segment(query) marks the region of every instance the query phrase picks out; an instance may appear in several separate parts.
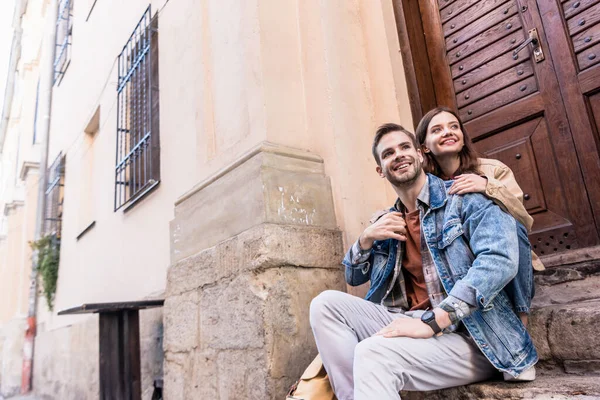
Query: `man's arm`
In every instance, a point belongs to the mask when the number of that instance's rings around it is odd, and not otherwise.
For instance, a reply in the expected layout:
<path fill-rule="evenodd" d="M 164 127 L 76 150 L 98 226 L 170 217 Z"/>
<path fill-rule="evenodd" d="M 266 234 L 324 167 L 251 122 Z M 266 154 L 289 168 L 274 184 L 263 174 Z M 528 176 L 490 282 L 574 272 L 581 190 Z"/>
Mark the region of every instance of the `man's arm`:
<path fill-rule="evenodd" d="M 447 299 L 443 301 L 440 307 L 446 309 L 456 308 L 453 303 L 465 302 L 473 307 L 460 307 L 456 318 L 460 320 L 468 315 L 476 308 L 484 309 L 488 307 L 495 297 L 516 275 L 518 271 L 518 239 L 516 221 L 513 217 L 503 211 L 490 200 L 479 194 L 471 194 L 464 197 L 462 211 L 463 229 L 475 258 L 467 273 L 463 278 L 456 282 Z"/>
<path fill-rule="evenodd" d="M 440 328 L 444 329 L 466 317 L 478 308 L 488 307 L 498 293 L 514 278 L 518 270 L 518 242 L 516 222 L 513 217 L 503 211 L 487 197 L 484 204 L 472 201 L 474 197 L 483 196 L 479 194 L 469 194 L 463 200 L 463 226 L 475 259 L 465 276 L 457 282 L 445 300 L 437 307 L 433 311 L 436 316 L 436 321 Z M 386 337 L 393 337 L 400 336 L 416 338 L 428 338 L 433 336 L 433 329 L 419 319 L 397 319 L 377 334 Z"/>
<path fill-rule="evenodd" d="M 370 281 L 373 259 L 372 245 L 377 240 L 386 240 L 392 238 L 398 240 L 406 240 L 406 225 L 401 213 L 397 212 L 390 212 L 380 218 L 374 223 L 366 228 L 344 257 L 343 263 L 346 268 L 345 275 L 346 281 L 349 285 L 354 286 L 360 285 Z"/>

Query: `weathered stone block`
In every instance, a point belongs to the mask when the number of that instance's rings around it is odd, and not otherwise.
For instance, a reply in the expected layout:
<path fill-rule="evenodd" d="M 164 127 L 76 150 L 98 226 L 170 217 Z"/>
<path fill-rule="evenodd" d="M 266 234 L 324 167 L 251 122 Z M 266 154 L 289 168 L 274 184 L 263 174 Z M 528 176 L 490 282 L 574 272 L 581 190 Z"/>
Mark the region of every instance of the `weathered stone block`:
<path fill-rule="evenodd" d="M 577 374 L 581 375 L 590 374 L 600 374 L 600 360 L 568 360 L 564 362 L 565 373 L 573 374 Z"/>
<path fill-rule="evenodd" d="M 549 327 L 548 337 L 553 356 L 558 359 L 563 360 L 581 360 L 600 359 L 600 335 L 597 334 L 600 329 L 600 304 L 597 302 L 589 302 L 568 306 L 563 306 L 556 309 Z"/>
<path fill-rule="evenodd" d="M 200 287 L 215 280 L 216 271 L 215 247 L 205 250 L 197 254 L 184 259 L 174 264 L 168 269 L 167 278 L 167 295 L 168 297 L 180 294 Z"/>
<path fill-rule="evenodd" d="M 527 328 L 532 338 L 539 356 L 540 360 L 547 360 L 553 358 L 548 340 L 548 324 L 552 317 L 552 308 L 540 308 L 542 309 L 537 309 L 532 312 L 529 318 L 529 322 Z"/>
<path fill-rule="evenodd" d="M 199 311 L 198 302 L 198 293 L 193 291 L 179 295 L 166 298 L 164 306 L 164 324 L 165 328 L 164 341 L 164 347 L 165 351 L 176 353 L 179 352 L 187 352 L 195 348 L 198 342 Z"/>
<path fill-rule="evenodd" d="M 176 206 L 176 216 L 172 223 L 172 266 L 168 274 L 167 298 L 165 304 L 165 398 L 226 400 L 235 399 L 280 399 L 315 356 L 316 350 L 309 322 L 310 301 L 321 292 L 328 289 L 343 290 L 345 285 L 340 264 L 343 256 L 341 232 L 337 230 L 329 180 L 324 174 L 321 159 L 305 152 L 265 144 L 238 163 L 200 184 L 179 200 Z"/>
<path fill-rule="evenodd" d="M 251 282 L 248 274 L 236 278 L 231 282 L 225 282 L 216 286 L 207 288 L 201 291 L 200 310 L 200 342 L 201 348 L 226 349 L 241 349 L 260 348 L 264 346 L 263 300 L 250 289 Z"/>
<path fill-rule="evenodd" d="M 324 175 L 322 159 L 310 153 L 265 143 L 255 149 L 246 157 L 203 182 L 182 197 L 176 204 L 175 217 L 171 224 L 171 260 L 173 264 L 193 254 L 236 236 L 254 226 L 266 223 L 307 226 L 314 226 L 330 229 L 336 229 L 335 214 L 330 182 L 328 177 Z"/>
<path fill-rule="evenodd" d="M 340 231 L 311 227 L 285 226 L 270 224 L 264 224 L 250 229 L 235 237 L 224 241 L 215 246 L 175 263 L 168 271 L 167 293 L 170 297 L 214 283 L 225 278 L 231 279 L 237 275 L 247 270 L 262 269 L 284 265 L 321 268 L 340 269 L 340 261 L 343 257 L 342 250 L 342 239 Z"/>
<path fill-rule="evenodd" d="M 194 362 L 192 377 L 189 387 L 188 396 L 189 399 L 219 399 L 219 389 L 218 387 L 219 377 L 217 361 L 218 352 L 210 349 L 200 351 L 198 349 L 194 354 L 193 362 Z"/>
<path fill-rule="evenodd" d="M 164 384 L 163 393 L 168 393 L 168 397 L 164 397 L 172 400 L 182 400 L 190 398 L 186 394 L 186 393 L 192 385 L 192 378 L 193 359 L 186 353 L 174 353 L 166 352 L 164 362 Z"/>
<path fill-rule="evenodd" d="M 266 371 L 268 362 L 266 359 L 264 351 L 256 350 L 250 351 L 224 351 L 219 353 L 218 360 L 218 375 L 219 379 L 218 384 L 219 395 L 218 399 L 237 399 L 260 400 L 274 398 L 268 394 L 267 383 L 268 378 Z"/>
<path fill-rule="evenodd" d="M 536 294 L 533 301 L 533 306 L 537 308 L 548 306 L 553 306 L 559 304 L 569 304 L 577 302 L 583 302 L 600 298 L 600 276 L 590 276 L 582 280 L 567 282 L 550 286 L 536 286 Z"/>
<path fill-rule="evenodd" d="M 141 383 L 142 393 L 142 399 L 151 399 L 154 391 L 154 380 L 163 377 L 163 338 L 164 334 L 163 321 L 163 308 L 153 308 L 140 311 L 140 345 L 142 381 Z"/>

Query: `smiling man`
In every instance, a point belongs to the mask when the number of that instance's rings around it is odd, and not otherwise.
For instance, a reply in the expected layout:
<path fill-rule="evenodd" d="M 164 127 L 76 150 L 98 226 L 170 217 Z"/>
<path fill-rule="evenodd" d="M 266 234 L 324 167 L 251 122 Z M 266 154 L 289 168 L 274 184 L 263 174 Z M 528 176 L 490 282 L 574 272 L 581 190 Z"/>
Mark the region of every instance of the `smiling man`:
<path fill-rule="evenodd" d="M 537 354 L 531 339 L 514 310 L 504 288 L 517 274 L 519 253 L 518 234 L 521 225 L 482 194 L 448 195 L 452 181 L 445 182 L 422 171 L 423 158 L 413 135 L 397 124 L 386 124 L 377 129 L 372 148 L 378 174 L 389 181 L 398 196 L 396 204 L 363 232 L 345 256 L 346 282 L 354 286 L 371 281 L 365 300 L 342 292 L 326 291 L 316 297 L 311 304 L 310 320 L 317 345 L 338 400 L 400 399 L 400 390 L 424 391 L 463 385 L 487 379 L 500 371 L 517 376 L 537 362 Z"/>

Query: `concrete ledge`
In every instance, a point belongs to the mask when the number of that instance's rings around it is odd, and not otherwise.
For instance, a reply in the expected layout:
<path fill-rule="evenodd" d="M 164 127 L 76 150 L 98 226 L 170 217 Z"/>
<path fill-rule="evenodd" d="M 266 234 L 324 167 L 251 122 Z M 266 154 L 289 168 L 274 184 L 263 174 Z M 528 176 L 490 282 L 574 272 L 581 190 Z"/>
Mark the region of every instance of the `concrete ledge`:
<path fill-rule="evenodd" d="M 202 183 L 182 197 L 177 203 L 174 219 L 171 223 L 171 260 L 172 264 L 237 235 L 254 226 L 266 223 L 285 225 L 310 226 L 336 230 L 335 212 L 329 178 L 324 175 L 322 160 L 309 153 L 268 144 L 263 144 L 236 163 Z"/>
<path fill-rule="evenodd" d="M 341 231 L 310 227 L 273 225 L 275 224 L 264 224 L 252 228 L 234 237 L 173 264 L 168 271 L 167 295 L 171 296 L 206 286 L 226 278 L 231 279 L 242 272 L 284 266 L 294 266 L 306 268 L 323 268 L 341 271 L 342 247 Z"/>

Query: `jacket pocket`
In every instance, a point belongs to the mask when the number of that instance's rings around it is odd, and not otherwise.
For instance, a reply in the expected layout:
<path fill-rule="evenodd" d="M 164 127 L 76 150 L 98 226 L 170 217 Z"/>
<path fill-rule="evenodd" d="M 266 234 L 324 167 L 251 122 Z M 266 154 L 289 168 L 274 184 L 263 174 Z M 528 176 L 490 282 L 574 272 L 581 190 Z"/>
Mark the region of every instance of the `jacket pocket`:
<path fill-rule="evenodd" d="M 389 253 L 374 248 L 373 255 L 373 270 L 371 279 L 373 283 L 378 280 L 380 275 L 385 271 L 389 257 Z"/>
<path fill-rule="evenodd" d="M 445 224 L 442 230 L 442 234 L 441 239 L 438 243 L 438 248 L 443 249 L 449 246 L 453 241 L 459 237 L 464 233 L 460 219 L 454 219 L 449 221 Z"/>

